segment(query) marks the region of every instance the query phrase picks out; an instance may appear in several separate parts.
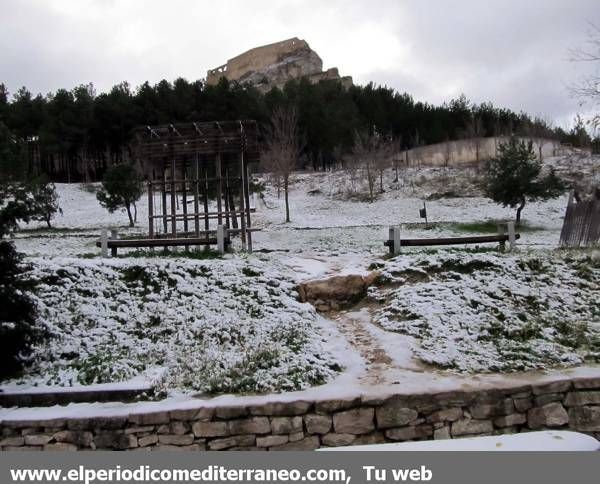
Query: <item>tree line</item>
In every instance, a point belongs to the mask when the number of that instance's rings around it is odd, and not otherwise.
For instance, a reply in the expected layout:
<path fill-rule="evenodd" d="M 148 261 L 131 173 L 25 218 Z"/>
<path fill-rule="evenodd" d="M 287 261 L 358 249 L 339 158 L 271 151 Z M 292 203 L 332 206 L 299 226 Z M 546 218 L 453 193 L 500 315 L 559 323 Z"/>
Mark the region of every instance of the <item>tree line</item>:
<path fill-rule="evenodd" d="M 173 83 L 163 80 L 154 85 L 146 82 L 134 89 L 126 82 L 115 85 L 107 92 L 97 93 L 92 84 L 82 85 L 70 90 L 62 89 L 44 96 L 40 94 L 34 96 L 25 86 L 11 95 L 4 85 L 0 83 L 0 172 L 14 176 L 29 177 L 44 174 L 54 181 L 66 182 L 99 180 L 110 165 L 132 161 L 131 143 L 133 129 L 138 126 L 194 121 L 254 119 L 262 126 L 268 126 L 271 116 L 277 109 L 293 107 L 297 111 L 298 129 L 303 138 L 301 160 L 304 165 L 326 171 L 340 162 L 344 154 L 350 153 L 355 145 L 357 132 L 375 133 L 395 140 L 401 150 L 434 143 L 477 137 L 517 135 L 556 138 L 576 146 L 591 145 L 590 139 L 583 125 L 578 125 L 568 132 L 541 118 L 496 107 L 490 103 L 473 104 L 464 95 L 438 106 L 414 100 L 411 96 L 388 87 L 370 84 L 344 89 L 337 81 L 323 81 L 314 85 L 306 80 L 290 80 L 283 89 L 274 88 L 264 95 L 254 88 L 223 79 L 217 85 L 209 86 L 200 80 L 191 82 L 179 77 Z"/>

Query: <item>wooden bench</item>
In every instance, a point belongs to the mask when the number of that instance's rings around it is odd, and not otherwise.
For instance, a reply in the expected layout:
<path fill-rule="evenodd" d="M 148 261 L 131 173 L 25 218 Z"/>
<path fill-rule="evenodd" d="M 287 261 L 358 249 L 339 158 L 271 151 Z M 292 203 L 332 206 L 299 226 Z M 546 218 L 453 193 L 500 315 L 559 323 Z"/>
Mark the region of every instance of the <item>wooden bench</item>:
<path fill-rule="evenodd" d="M 171 237 L 139 238 L 125 239 L 121 239 L 117 238 L 116 233 L 112 231 L 111 237 L 106 239 L 106 247 L 111 250 L 111 256 L 116 257 L 119 248 L 142 248 L 146 247 L 150 248 L 161 247 L 165 248 L 172 247 L 210 245 L 219 245 L 219 238 L 216 231 L 203 231 L 199 232 L 199 236 L 187 237 L 179 237 L 175 238 Z M 231 246 L 231 242 L 230 235 L 241 232 L 241 229 L 225 229 L 224 230 L 223 244 L 222 248 L 226 249 Z M 102 248 L 102 239 L 95 242 L 96 246 Z M 256 228 L 249 228 L 245 231 L 250 232 L 260 231 Z"/>

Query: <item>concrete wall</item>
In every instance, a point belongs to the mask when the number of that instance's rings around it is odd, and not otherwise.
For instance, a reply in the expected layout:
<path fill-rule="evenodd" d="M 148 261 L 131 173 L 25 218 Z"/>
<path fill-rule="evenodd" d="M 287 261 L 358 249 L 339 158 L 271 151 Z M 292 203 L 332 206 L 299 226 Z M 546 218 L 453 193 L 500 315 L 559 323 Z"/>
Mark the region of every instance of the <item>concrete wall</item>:
<path fill-rule="evenodd" d="M 280 402 L 222 407 L 208 407 L 199 400 L 197 408 L 112 417 L 9 421 L 0 421 L 0 448 L 5 451 L 16 450 L 79 450 L 102 449 L 127 450 L 309 450 L 321 447 L 418 440 L 458 438 L 468 436 L 504 434 L 543 429 L 569 429 L 600 437 L 600 377 L 556 381 L 542 384 L 516 386 L 508 388 L 410 395 L 399 394 L 386 397 L 365 395 L 335 400 Z"/>
<path fill-rule="evenodd" d="M 496 156 L 498 144 L 509 141 L 507 137 L 490 137 L 473 139 L 452 141 L 430 145 L 405 151 L 401 154 L 401 158 L 408 161 L 408 166 L 445 166 L 449 150 L 450 160 L 447 166 L 458 167 L 472 165 L 476 163 L 477 145 L 479 148 L 479 160 L 482 161 Z M 560 149 L 560 144 L 557 140 L 544 140 L 542 152 L 543 157 L 554 156 L 556 150 Z M 534 151 L 538 154 L 538 146 L 534 143 Z M 524 141 L 529 141 L 525 137 Z"/>
<path fill-rule="evenodd" d="M 236 80 L 240 78 L 249 71 L 255 71 L 264 69 L 270 65 L 277 63 L 283 55 L 294 52 L 300 49 L 310 49 L 306 41 L 294 37 L 283 41 L 251 49 L 231 59 L 223 66 L 208 71 L 206 81 L 209 85 L 218 83 L 220 77 L 225 77 L 230 80 Z M 322 69 L 322 63 L 318 71 Z"/>

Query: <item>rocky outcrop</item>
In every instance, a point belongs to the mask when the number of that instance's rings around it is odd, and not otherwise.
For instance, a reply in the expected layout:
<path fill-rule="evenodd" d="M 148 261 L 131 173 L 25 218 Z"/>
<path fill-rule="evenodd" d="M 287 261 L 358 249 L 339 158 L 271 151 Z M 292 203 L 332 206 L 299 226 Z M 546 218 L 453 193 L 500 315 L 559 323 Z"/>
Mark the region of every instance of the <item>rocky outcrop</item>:
<path fill-rule="evenodd" d="M 282 88 L 288 80 L 306 78 L 312 83 L 316 83 L 322 80 L 339 80 L 345 88 L 352 86 L 352 77 L 340 77 L 337 67 L 323 71 L 323 62 L 317 53 L 311 49 L 306 41 L 296 38 L 286 40 L 252 49 L 231 59 L 225 64 L 214 69 L 208 71 L 206 81 L 208 85 L 217 84 L 221 78 L 253 85 L 264 93 L 275 87 Z"/>

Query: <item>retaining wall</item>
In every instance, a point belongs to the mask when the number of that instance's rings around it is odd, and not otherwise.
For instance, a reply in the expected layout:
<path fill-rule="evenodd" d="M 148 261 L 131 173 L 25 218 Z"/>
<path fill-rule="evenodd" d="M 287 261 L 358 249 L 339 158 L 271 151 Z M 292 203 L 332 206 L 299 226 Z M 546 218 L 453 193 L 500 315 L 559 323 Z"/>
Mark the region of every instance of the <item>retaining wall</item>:
<path fill-rule="evenodd" d="M 515 433 L 543 429 L 568 429 L 600 437 L 600 377 L 577 379 L 499 389 L 381 397 L 364 396 L 336 400 L 280 402 L 228 407 L 202 407 L 200 401 L 197 408 L 113 417 L 10 421 L 0 421 L 0 449 L 5 450 L 63 450 L 68 451 L 98 449 L 131 450 L 311 450 L 319 447 L 449 438 Z"/>

